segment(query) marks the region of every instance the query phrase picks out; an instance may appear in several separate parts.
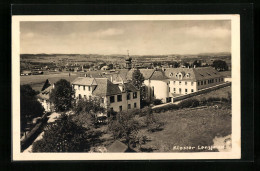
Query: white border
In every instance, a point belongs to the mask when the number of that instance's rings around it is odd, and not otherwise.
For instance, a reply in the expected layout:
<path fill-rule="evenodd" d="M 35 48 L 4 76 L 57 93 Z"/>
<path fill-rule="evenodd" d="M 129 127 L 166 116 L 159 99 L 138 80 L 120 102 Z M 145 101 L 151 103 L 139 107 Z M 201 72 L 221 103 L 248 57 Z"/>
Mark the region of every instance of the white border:
<path fill-rule="evenodd" d="M 33 16 L 13 16 L 12 19 L 12 159 L 15 161 L 38 160 L 158 160 L 181 159 L 241 159 L 241 123 L 240 119 L 241 115 L 241 110 L 240 106 L 241 102 L 240 87 L 240 15 L 231 15 L 93 15 L 63 16 L 59 15 Z M 136 21 L 139 20 L 231 20 L 231 34 L 232 74 L 232 152 L 204 152 L 196 153 L 198 152 L 188 153 L 21 153 L 20 150 L 20 86 L 20 21 Z"/>

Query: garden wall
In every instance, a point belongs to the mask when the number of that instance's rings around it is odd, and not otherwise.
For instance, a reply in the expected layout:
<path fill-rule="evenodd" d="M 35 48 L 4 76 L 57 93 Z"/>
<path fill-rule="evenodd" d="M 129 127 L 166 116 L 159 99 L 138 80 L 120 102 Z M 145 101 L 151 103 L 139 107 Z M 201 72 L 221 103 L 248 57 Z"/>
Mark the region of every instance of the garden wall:
<path fill-rule="evenodd" d="M 207 93 L 211 91 L 213 91 L 221 88 L 226 87 L 231 85 L 231 82 L 225 82 L 225 83 L 218 85 L 203 89 L 196 92 L 180 96 L 176 97 L 174 97 L 172 98 L 172 102 L 176 102 L 182 100 L 195 96 L 202 94 Z"/>

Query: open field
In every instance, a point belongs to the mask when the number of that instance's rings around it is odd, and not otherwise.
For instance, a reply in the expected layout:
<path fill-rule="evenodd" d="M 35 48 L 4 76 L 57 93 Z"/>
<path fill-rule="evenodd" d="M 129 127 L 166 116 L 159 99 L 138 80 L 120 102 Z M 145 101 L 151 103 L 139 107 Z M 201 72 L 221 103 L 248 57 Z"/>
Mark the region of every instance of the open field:
<path fill-rule="evenodd" d="M 150 148 L 154 149 L 154 152 L 180 152 L 179 150 L 173 150 L 173 146 L 193 146 L 197 148 L 189 151 L 201 151 L 196 147 L 201 146 L 206 146 L 213 145 L 213 139 L 216 137 L 223 137 L 231 134 L 231 109 L 221 109 L 203 108 L 205 109 L 189 110 L 190 111 L 184 110 L 169 111 L 162 113 L 157 113 L 159 120 L 165 123 L 164 127 L 162 131 L 154 132 L 152 133 L 145 130 L 143 133 L 149 137 L 150 137 L 151 141 L 144 145 L 143 144 L 143 148 L 149 149 Z M 188 150 L 183 150 L 182 152 L 188 152 Z"/>
<path fill-rule="evenodd" d="M 39 91 L 42 87 L 44 83 L 48 78 L 51 83 L 54 83 L 60 80 L 61 79 L 65 79 L 71 82 L 76 78 L 80 76 L 83 76 L 83 73 L 72 73 L 71 72 L 70 77 L 68 71 L 67 73 L 63 72 L 64 73 L 56 73 L 50 74 L 38 75 L 20 76 L 20 84 L 22 85 L 27 84 L 31 85 L 34 90 Z"/>

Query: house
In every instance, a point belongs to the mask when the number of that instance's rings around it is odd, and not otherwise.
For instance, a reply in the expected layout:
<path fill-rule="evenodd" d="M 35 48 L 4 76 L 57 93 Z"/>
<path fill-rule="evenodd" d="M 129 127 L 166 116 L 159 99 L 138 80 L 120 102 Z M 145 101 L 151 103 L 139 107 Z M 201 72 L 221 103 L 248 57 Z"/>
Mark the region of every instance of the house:
<path fill-rule="evenodd" d="M 72 83 L 72 87 L 75 93 L 75 99 L 92 99 L 92 98 L 101 100 L 100 101 L 102 106 L 104 106 L 107 111 L 111 110 L 119 112 L 120 111 L 126 111 L 132 109 L 140 109 L 140 91 L 130 83 L 118 82 L 111 82 L 109 78 L 101 78 L 81 77 L 77 77 Z"/>
<path fill-rule="evenodd" d="M 37 95 L 38 100 L 42 105 L 44 108 L 46 112 L 51 112 L 53 109 L 53 105 L 50 101 L 50 94 L 53 88 L 54 88 L 54 84 L 51 84 L 48 79 L 47 79 L 45 83 L 42 88 L 41 92 Z"/>

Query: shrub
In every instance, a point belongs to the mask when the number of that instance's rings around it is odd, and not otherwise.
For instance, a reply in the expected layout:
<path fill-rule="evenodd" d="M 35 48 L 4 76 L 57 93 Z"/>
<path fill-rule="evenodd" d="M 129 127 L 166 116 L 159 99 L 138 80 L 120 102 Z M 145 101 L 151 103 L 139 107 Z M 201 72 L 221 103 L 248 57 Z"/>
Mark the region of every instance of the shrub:
<path fill-rule="evenodd" d="M 162 104 L 162 100 L 160 99 L 154 99 L 153 102 L 154 105 L 158 105 Z"/>
<path fill-rule="evenodd" d="M 210 97 L 206 100 L 209 102 L 219 101 L 222 100 L 218 97 Z"/>
<path fill-rule="evenodd" d="M 184 108 L 195 107 L 199 106 L 200 102 L 199 104 L 199 100 L 195 99 L 186 99 L 188 100 L 184 100 L 182 101 L 178 104 L 179 108 Z"/>
<path fill-rule="evenodd" d="M 142 116 L 146 116 L 147 114 L 151 114 L 152 112 L 152 111 L 151 107 L 148 107 L 148 106 L 140 110 L 139 116 L 142 117 Z"/>

